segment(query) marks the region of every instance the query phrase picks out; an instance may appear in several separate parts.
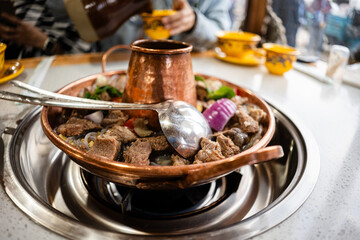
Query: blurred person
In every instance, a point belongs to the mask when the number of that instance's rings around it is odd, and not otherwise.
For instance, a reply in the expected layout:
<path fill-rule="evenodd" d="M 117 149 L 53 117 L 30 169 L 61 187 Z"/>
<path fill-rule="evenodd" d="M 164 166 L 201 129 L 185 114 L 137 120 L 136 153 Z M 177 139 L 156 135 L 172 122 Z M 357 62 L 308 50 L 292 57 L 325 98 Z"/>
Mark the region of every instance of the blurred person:
<path fill-rule="evenodd" d="M 262 43 L 269 42 L 276 43 L 284 45 L 287 45 L 286 30 L 281 20 L 274 11 L 272 5 L 272 1 L 267 1 L 266 8 L 266 14 L 263 21 L 262 30 Z"/>
<path fill-rule="evenodd" d="M 0 41 L 5 42 L 8 46 L 5 54 L 6 59 L 14 59 L 20 56 L 25 57 L 32 57 L 44 55 L 49 55 L 69 53 L 76 53 L 89 52 L 92 45 L 81 40 L 77 32 L 67 17 L 66 13 L 63 8 L 61 0 L 14 0 L 15 16 L 4 12 L 0 15 L 6 22 L 0 22 Z M 62 9 L 57 16 L 52 10 L 56 10 Z M 50 8 L 48 3 L 51 4 Z"/>
<path fill-rule="evenodd" d="M 215 47 L 217 40 L 215 33 L 221 30 L 230 30 L 231 24 L 229 10 L 231 2 L 230 0 L 209 0 L 205 1 L 191 0 L 172 0 L 174 1 L 165 0 L 163 1 L 158 1 L 156 7 L 165 9 L 171 6 L 177 11 L 175 14 L 164 17 L 162 21 L 166 28 L 170 30 L 170 39 L 187 42 L 193 45 L 195 51 L 201 51 Z M 114 35 L 100 41 L 96 43 L 96 49 L 99 51 L 105 51 L 111 47 L 118 44 L 125 44 L 129 45 L 134 40 L 147 37 L 144 34 L 142 27 L 142 21 L 140 15 L 135 15 L 122 25 Z"/>
<path fill-rule="evenodd" d="M 241 25 L 241 24 L 244 20 L 246 16 L 246 14 L 247 0 L 232 0 L 232 2 L 229 10 L 230 14 L 231 21 L 232 25 L 231 24 L 231 29 L 235 31 L 240 29 Z"/>
<path fill-rule="evenodd" d="M 235 0 L 237 3 L 234 11 L 237 15 L 234 21 L 241 21 L 239 22 L 233 22 L 233 30 L 239 25 L 238 29 L 243 31 L 250 32 L 260 35 L 261 39 L 260 45 L 264 43 L 269 42 L 281 44 L 286 45 L 287 43 L 285 32 L 286 32 L 281 20 L 276 14 L 273 10 L 272 5 L 272 1 L 269 0 L 260 2 L 256 1 L 251 2 L 246 0 Z M 264 10 L 264 15 L 262 16 L 258 14 L 258 12 Z M 251 9 L 256 11 L 249 10 Z M 253 6 L 250 5 L 253 4 Z"/>
<path fill-rule="evenodd" d="M 322 50 L 324 31 L 326 24 L 326 15 L 330 12 L 331 8 L 331 6 L 329 0 L 313 0 L 312 4 L 307 8 L 310 13 L 311 13 L 313 17 L 310 21 L 310 32 L 309 30 L 310 38 L 308 48 L 308 52 L 311 54 L 315 54 L 317 57 Z"/>
<path fill-rule="evenodd" d="M 142 26 L 143 24 L 140 15 L 133 16 L 125 23 L 121 26 L 115 34 L 107 38 L 92 44 L 81 40 L 77 32 L 67 14 L 62 0 L 14 0 L 14 6 L 16 10 L 16 16 L 12 16 L 7 14 L 1 14 L 12 26 L 7 25 L 0 23 L 0 40 L 8 44 L 7 54 L 6 59 L 17 58 L 21 52 L 23 57 L 33 57 L 37 56 L 70 53 L 80 53 L 92 51 L 105 51 L 115 45 L 122 44 L 129 44 L 138 39 L 145 38 Z M 167 29 L 170 29 L 171 39 L 188 42 L 194 46 L 194 50 L 205 50 L 215 46 L 217 39 L 215 33 L 220 30 L 229 30 L 231 25 L 229 10 L 231 0 L 223 0 L 219 1 L 215 0 L 200 1 L 194 0 L 165 0 L 159 2 L 160 7 L 172 6 L 177 12 L 174 14 L 163 18 L 163 23 Z"/>
<path fill-rule="evenodd" d="M 287 44 L 290 46 L 295 47 L 296 43 L 296 37 L 298 29 L 300 25 L 300 17 L 299 12 L 300 14 L 301 7 L 304 3 L 304 1 L 302 0 L 273 0 L 272 7 L 277 16 L 281 19 L 282 23 L 286 30 L 285 35 L 286 33 Z"/>

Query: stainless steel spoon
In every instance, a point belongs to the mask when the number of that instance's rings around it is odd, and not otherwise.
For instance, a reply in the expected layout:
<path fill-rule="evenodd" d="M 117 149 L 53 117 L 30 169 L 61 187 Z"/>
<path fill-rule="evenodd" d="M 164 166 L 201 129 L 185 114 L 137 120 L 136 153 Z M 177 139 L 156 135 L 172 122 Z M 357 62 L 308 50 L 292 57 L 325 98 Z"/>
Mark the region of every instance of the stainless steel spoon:
<path fill-rule="evenodd" d="M 196 154 L 199 147 L 199 142 L 202 137 L 208 137 L 212 134 L 211 129 L 207 121 L 202 114 L 194 107 L 186 102 L 171 100 L 155 104 L 147 104 L 125 103 L 103 101 L 93 100 L 64 95 L 51 92 L 37 88 L 19 81 L 14 80 L 10 82 L 17 87 L 36 93 L 42 96 L 36 97 L 13 93 L 5 91 L 0 91 L 0 99 L 37 105 L 48 106 L 52 106 L 81 109 L 102 110 L 113 110 L 117 109 L 126 110 L 153 110 L 158 113 L 160 125 L 164 134 L 168 141 L 179 154 L 185 158 L 189 158 Z"/>

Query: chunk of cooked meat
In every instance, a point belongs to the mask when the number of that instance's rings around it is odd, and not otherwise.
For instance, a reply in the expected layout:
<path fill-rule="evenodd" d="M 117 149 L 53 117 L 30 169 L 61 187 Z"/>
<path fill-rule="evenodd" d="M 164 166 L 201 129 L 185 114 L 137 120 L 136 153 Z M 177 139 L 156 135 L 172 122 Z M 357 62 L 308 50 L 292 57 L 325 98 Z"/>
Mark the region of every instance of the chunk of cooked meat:
<path fill-rule="evenodd" d="M 70 115 L 68 115 L 69 119 L 71 117 L 83 118 L 86 115 L 88 115 L 90 110 L 84 109 L 66 109 L 69 111 Z"/>
<path fill-rule="evenodd" d="M 197 81 L 196 84 L 196 91 L 197 99 L 201 101 L 203 101 L 207 98 L 208 92 L 207 88 L 206 87 L 203 82 L 199 81 Z"/>
<path fill-rule="evenodd" d="M 159 136 L 153 137 L 142 138 L 139 138 L 140 141 L 148 141 L 151 145 L 152 150 L 157 151 L 162 151 L 168 149 L 170 146 L 165 136 L 163 135 Z"/>
<path fill-rule="evenodd" d="M 173 162 L 173 166 L 180 166 L 192 164 L 191 163 L 189 160 L 183 158 L 178 155 L 173 154 L 172 156 L 171 154 L 171 161 Z"/>
<path fill-rule="evenodd" d="M 194 160 L 194 164 L 198 164 L 201 163 L 214 161 L 219 160 L 225 158 L 222 154 L 221 152 L 221 148 L 219 144 L 219 143 L 212 141 L 206 138 L 201 138 L 200 145 L 201 145 L 201 149 L 195 156 Z"/>
<path fill-rule="evenodd" d="M 240 106 L 236 112 L 234 117 L 237 118 L 237 121 L 239 125 L 239 127 L 243 132 L 250 133 L 255 133 L 259 131 L 259 123 L 252 118 L 243 107 Z"/>
<path fill-rule="evenodd" d="M 235 155 L 240 151 L 239 147 L 235 145 L 231 139 L 227 137 L 222 134 L 219 134 L 216 139 L 216 142 L 219 143 L 219 144 L 221 148 L 221 152 L 223 156 L 228 157 Z"/>
<path fill-rule="evenodd" d="M 149 157 L 152 151 L 150 142 L 148 141 L 141 141 L 138 139 L 129 146 L 125 150 L 123 155 L 126 163 L 130 163 L 132 164 L 146 166 L 150 164 L 150 162 Z"/>
<path fill-rule="evenodd" d="M 81 135 L 91 130 L 95 130 L 100 129 L 102 128 L 100 124 L 97 124 L 90 120 L 74 117 L 70 117 L 68 121 L 66 123 L 62 124 L 57 128 L 57 132 L 67 137 Z"/>
<path fill-rule="evenodd" d="M 110 95 L 105 91 L 103 92 L 98 96 L 100 100 L 105 101 L 110 101 L 111 99 Z"/>
<path fill-rule="evenodd" d="M 251 147 L 261 140 L 263 132 L 263 128 L 261 124 L 260 127 L 260 128 L 258 132 L 252 135 L 251 134 L 251 138 L 249 135 L 249 140 L 247 144 L 245 146 L 244 144 L 243 150 L 245 150 Z"/>
<path fill-rule="evenodd" d="M 124 126 L 116 125 L 114 125 L 114 126 L 107 130 L 105 134 L 103 135 L 112 136 L 116 138 L 116 140 L 117 140 L 123 143 L 126 143 L 135 141 L 137 138 L 137 136 L 128 128 Z"/>
<path fill-rule="evenodd" d="M 128 119 L 129 118 L 127 114 L 126 114 L 120 110 L 113 110 L 108 112 L 110 113 L 103 119 L 102 124 L 102 125 L 106 127 L 111 126 L 116 124 L 117 125 L 124 125 L 124 124 Z"/>
<path fill-rule="evenodd" d="M 88 152 L 88 154 L 105 157 L 111 160 L 115 160 L 117 157 L 120 151 L 121 147 L 121 143 L 116 140 L 115 137 L 107 136 L 101 136 L 103 137 L 99 137 L 94 141 L 94 145 L 92 146 Z"/>
<path fill-rule="evenodd" d="M 236 145 L 241 148 L 241 147 L 249 141 L 249 136 L 238 128 L 233 128 L 222 132 L 223 135 L 231 139 L 235 145 Z M 214 135 L 217 136 L 217 134 Z"/>
<path fill-rule="evenodd" d="M 242 97 L 237 95 L 234 97 L 230 99 L 238 106 L 241 106 L 247 102 L 249 100 L 245 97 Z"/>
<path fill-rule="evenodd" d="M 259 107 L 255 105 L 251 104 L 248 104 L 247 107 L 248 113 L 249 111 L 249 116 L 250 116 L 256 121 L 260 123 L 262 123 L 266 121 L 267 119 L 267 113 Z"/>
<path fill-rule="evenodd" d="M 203 109 L 205 109 L 209 108 L 212 104 L 216 102 L 215 100 L 211 100 L 207 101 L 200 101 L 201 105 L 202 105 Z"/>

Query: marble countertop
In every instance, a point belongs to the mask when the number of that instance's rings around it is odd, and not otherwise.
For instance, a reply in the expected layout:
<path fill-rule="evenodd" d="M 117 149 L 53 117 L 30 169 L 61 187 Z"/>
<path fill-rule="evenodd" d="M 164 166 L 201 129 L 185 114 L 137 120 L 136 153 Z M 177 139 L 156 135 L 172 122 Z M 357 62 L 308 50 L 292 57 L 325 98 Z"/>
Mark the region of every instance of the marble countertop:
<path fill-rule="evenodd" d="M 283 76 L 270 75 L 264 66 L 246 67 L 223 62 L 211 57 L 193 57 L 193 68 L 195 72 L 211 75 L 221 78 L 233 83 L 250 89 L 281 110 L 294 116 L 310 130 L 316 140 L 320 152 L 321 166 L 317 183 L 312 193 L 304 204 L 292 215 L 282 223 L 253 239 L 358 239 L 360 235 L 360 103 L 360 89 L 346 85 L 335 86 L 323 83 L 295 70 L 291 70 Z M 29 217 L 16 207 L 6 194 L 2 185 L 0 189 L 0 225 L 1 239 L 63 239 L 62 237 L 33 222 Z M 49 69 L 45 80 L 40 87 L 49 90 L 54 91 L 75 80 L 101 71 L 101 65 L 98 61 L 90 63 L 54 66 Z M 1 101 L 0 124 L 0 129 L 15 118 L 19 112 L 29 110 L 29 106 Z M 108 64 L 107 70 L 118 70 L 127 68 L 127 61 L 116 61 Z M 28 67 L 18 79 L 27 82 L 34 70 Z M 0 90 L 15 90 L 6 82 L 0 86 Z"/>

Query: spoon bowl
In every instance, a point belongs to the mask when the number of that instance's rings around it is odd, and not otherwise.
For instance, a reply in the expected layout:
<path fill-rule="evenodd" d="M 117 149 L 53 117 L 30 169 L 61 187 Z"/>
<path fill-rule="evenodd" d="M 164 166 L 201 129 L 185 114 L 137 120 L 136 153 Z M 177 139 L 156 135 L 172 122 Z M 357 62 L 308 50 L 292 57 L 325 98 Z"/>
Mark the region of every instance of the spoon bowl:
<path fill-rule="evenodd" d="M 191 157 L 195 155 L 199 148 L 199 143 L 202 137 L 208 138 L 212 133 L 211 129 L 207 121 L 201 113 L 194 107 L 186 102 L 180 101 L 169 100 L 164 102 L 156 105 L 160 107 L 156 110 L 158 112 L 160 125 L 164 134 L 171 145 L 179 154 L 185 158 Z"/>

